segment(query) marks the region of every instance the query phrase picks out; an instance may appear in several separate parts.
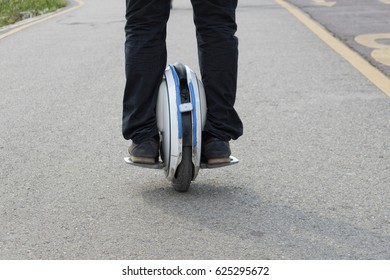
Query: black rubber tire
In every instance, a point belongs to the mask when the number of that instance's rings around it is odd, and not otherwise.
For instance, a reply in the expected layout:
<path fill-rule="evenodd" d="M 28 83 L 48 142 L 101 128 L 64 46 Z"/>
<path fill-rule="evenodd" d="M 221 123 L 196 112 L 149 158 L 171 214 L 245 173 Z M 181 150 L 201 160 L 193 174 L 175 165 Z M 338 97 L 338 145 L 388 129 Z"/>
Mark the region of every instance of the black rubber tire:
<path fill-rule="evenodd" d="M 190 186 L 193 176 L 192 152 L 192 151 L 191 147 L 184 147 L 183 150 L 182 156 L 182 160 L 176 171 L 175 177 L 172 181 L 172 185 L 175 190 L 179 192 L 187 192 Z"/>

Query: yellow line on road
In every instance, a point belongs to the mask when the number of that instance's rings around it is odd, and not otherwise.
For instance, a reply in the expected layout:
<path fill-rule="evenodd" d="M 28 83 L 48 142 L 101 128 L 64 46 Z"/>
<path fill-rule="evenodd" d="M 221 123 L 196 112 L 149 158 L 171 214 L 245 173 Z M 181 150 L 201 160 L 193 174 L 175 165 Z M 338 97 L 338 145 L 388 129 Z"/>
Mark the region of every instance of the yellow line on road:
<path fill-rule="evenodd" d="M 61 10 L 58 12 L 54 12 L 54 13 L 47 16 L 44 16 L 35 20 L 31 22 L 26 23 L 14 28 L 7 32 L 3 34 L 0 34 L 0 40 L 5 38 L 20 31 L 39 23 L 69 12 L 79 8 L 83 6 L 85 4 L 83 0 L 73 0 L 78 3 L 76 4 L 78 5 L 68 8 L 63 9 L 65 10 Z"/>
<path fill-rule="evenodd" d="M 376 86 L 386 94 L 390 97 L 390 79 L 383 73 L 373 66 L 358 53 L 351 49 L 338 39 L 336 38 L 321 25 L 317 22 L 312 19 L 307 15 L 297 8 L 283 0 L 273 0 L 287 10 L 293 15 L 315 34 L 359 71 Z"/>

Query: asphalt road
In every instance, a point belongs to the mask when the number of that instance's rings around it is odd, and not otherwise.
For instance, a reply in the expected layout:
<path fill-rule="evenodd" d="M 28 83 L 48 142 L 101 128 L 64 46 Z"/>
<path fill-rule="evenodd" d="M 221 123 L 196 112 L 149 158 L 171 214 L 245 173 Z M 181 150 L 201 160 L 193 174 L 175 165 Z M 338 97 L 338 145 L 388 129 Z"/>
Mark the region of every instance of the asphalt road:
<path fill-rule="evenodd" d="M 214 170 L 202 170 L 188 193 L 182 194 L 173 190 L 161 171 L 132 167 L 124 164 L 128 143 L 121 136 L 121 105 L 124 82 L 123 44 L 124 40 L 124 1 L 87 1 L 83 7 L 32 26 L 0 40 L 0 259 L 390 259 L 390 98 L 381 91 L 281 6 L 270 0 L 241 0 L 237 13 L 240 43 L 239 87 L 236 106 L 245 124 L 244 136 L 231 144 L 234 155 L 242 161 L 237 166 Z M 168 62 L 182 61 L 198 71 L 195 38 L 189 1 L 175 0 L 168 28 Z"/>

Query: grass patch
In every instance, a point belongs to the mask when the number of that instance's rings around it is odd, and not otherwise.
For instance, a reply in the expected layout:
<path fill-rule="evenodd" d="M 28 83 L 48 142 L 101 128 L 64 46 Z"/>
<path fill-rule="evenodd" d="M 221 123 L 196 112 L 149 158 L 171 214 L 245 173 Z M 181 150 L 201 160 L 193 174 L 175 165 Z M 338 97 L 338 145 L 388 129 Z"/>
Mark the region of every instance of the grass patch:
<path fill-rule="evenodd" d="M 0 0 L 0 27 L 11 24 L 21 20 L 35 16 L 54 11 L 67 5 L 67 2 L 63 0 Z"/>

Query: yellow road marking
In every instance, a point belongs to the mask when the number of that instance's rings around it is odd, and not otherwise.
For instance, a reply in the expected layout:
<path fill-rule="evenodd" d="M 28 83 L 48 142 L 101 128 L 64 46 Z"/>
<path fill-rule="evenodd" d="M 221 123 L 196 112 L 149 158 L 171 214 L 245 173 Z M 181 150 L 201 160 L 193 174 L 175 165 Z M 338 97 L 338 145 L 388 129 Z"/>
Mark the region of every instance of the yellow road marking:
<path fill-rule="evenodd" d="M 371 54 L 372 57 L 377 61 L 385 65 L 390 66 L 390 45 L 388 44 L 382 44 L 377 41 L 383 39 L 383 40 L 390 39 L 390 33 L 381 33 L 377 34 L 366 34 L 360 35 L 355 38 L 355 41 L 364 46 L 374 49 Z"/>
<path fill-rule="evenodd" d="M 390 0 L 378 0 L 381 2 L 385 4 L 390 4 Z"/>
<path fill-rule="evenodd" d="M 20 31 L 25 29 L 34 25 L 50 19 L 60 15 L 62 15 L 69 12 L 79 8 L 83 6 L 85 4 L 83 0 L 73 0 L 78 3 L 77 4 L 76 6 L 70 8 L 66 8 L 63 10 L 59 12 L 54 12 L 54 13 L 47 16 L 43 16 L 43 17 L 33 21 L 14 28 L 11 30 L 3 34 L 0 34 L 0 40 L 5 38 Z"/>
<path fill-rule="evenodd" d="M 338 2 L 334 1 L 330 2 L 323 0 L 311 0 L 317 5 L 331 7 L 335 5 Z"/>
<path fill-rule="evenodd" d="M 367 61 L 359 54 L 351 49 L 338 39 L 336 38 L 330 33 L 321 25 L 312 19 L 310 17 L 294 6 L 288 3 L 283 0 L 273 0 L 288 11 L 293 15 L 300 21 L 309 29 L 321 39 L 329 46 L 346 60 L 360 72 L 376 86 L 386 94 L 390 97 L 390 79 L 383 73 L 373 66 Z"/>

